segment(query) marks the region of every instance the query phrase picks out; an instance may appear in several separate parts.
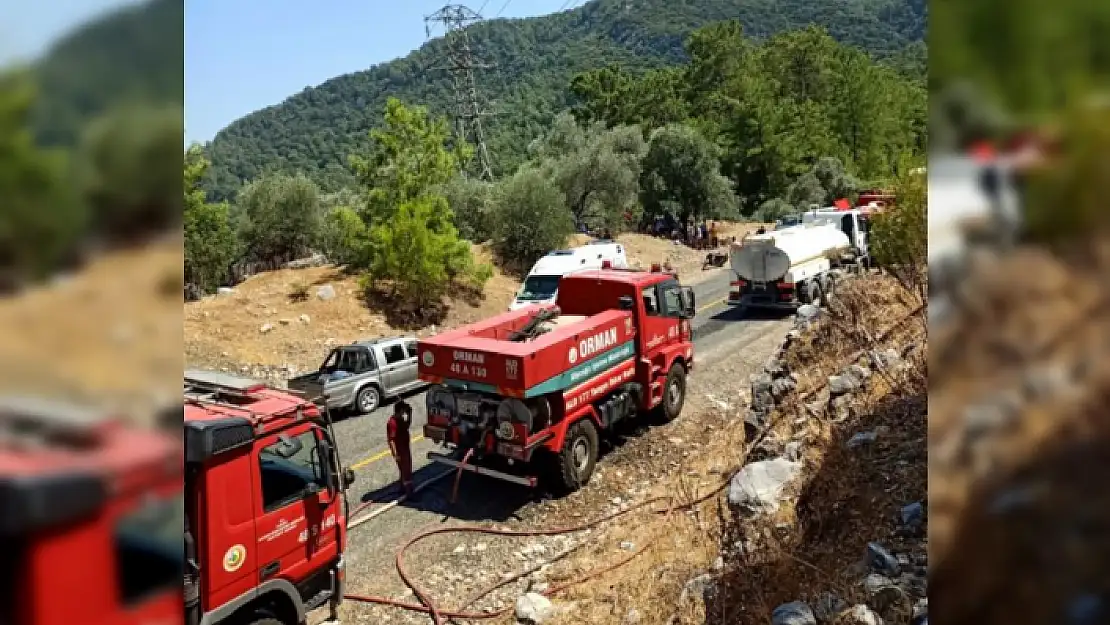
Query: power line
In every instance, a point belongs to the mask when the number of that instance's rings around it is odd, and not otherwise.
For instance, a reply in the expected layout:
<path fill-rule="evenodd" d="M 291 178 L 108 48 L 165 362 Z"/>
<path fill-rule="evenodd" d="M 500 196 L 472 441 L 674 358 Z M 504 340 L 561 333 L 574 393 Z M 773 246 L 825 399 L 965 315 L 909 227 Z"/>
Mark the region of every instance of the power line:
<path fill-rule="evenodd" d="M 506 0 L 504 4 L 503 4 L 501 8 L 495 16 L 495 18 L 500 17 L 511 2 L 513 0 Z"/>
<path fill-rule="evenodd" d="M 469 143 L 475 147 L 475 160 L 468 165 L 476 167 L 478 178 L 492 180 L 493 176 L 490 155 L 485 141 L 482 118 L 487 114 L 480 105 L 474 70 L 488 69 L 494 66 L 478 62 L 472 53 L 467 27 L 483 19 L 480 14 L 462 5 L 447 5 L 425 18 L 426 36 L 431 37 L 432 23 L 443 23 L 445 30 L 444 41 L 446 49 L 446 69 L 452 77 L 455 100 L 455 136 L 457 141 Z"/>

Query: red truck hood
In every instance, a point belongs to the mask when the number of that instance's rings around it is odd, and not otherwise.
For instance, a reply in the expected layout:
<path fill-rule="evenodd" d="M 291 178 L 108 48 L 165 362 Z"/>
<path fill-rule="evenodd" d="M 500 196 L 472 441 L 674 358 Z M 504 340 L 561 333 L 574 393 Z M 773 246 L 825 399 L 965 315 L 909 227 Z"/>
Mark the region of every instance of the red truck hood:
<path fill-rule="evenodd" d="M 620 361 L 634 354 L 635 329 L 630 311 L 611 310 L 587 317 L 562 317 L 553 322 L 554 328 L 533 340 L 517 342 L 508 340 L 511 333 L 523 327 L 541 307 L 527 307 L 418 341 L 420 378 L 431 383 L 441 383 L 514 397 L 528 397 L 555 391 L 577 384 Z"/>

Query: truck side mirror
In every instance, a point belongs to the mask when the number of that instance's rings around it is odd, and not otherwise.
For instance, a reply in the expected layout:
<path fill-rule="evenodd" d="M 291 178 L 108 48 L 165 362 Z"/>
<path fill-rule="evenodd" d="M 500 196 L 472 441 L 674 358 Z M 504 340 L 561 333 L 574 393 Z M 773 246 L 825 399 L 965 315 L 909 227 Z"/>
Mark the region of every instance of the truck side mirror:
<path fill-rule="evenodd" d="M 354 483 L 356 479 L 356 475 L 353 469 L 348 467 L 343 470 L 343 490 L 347 489 Z"/>
<path fill-rule="evenodd" d="M 625 296 L 621 296 L 618 300 L 618 304 L 620 309 L 630 311 L 635 309 L 635 303 L 632 297 L 627 295 Z"/>

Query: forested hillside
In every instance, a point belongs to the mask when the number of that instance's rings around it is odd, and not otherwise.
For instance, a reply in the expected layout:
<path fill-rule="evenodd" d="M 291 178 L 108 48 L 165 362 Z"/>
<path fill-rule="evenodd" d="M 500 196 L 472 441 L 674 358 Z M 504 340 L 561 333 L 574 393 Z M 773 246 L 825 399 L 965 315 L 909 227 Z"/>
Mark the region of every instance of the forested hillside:
<path fill-rule="evenodd" d="M 183 99 L 184 38 L 183 33 L 184 10 L 181 0 L 151 0 L 113 11 L 78 28 L 55 43 L 33 68 L 39 94 L 33 113 L 33 124 L 38 142 L 45 145 L 71 147 L 77 144 L 84 127 L 92 120 L 119 105 L 151 104 L 179 106 Z"/>
<path fill-rule="evenodd" d="M 0 68 L 0 192 L 4 207 L 0 215 L 0 290 L 12 290 L 81 260 L 87 250 L 135 242 L 153 232 L 180 229 L 182 211 L 181 164 L 183 73 L 183 8 L 180 0 L 152 0 L 111 11 L 61 37 L 43 56 L 25 67 Z"/>
<path fill-rule="evenodd" d="M 687 58 L 683 43 L 693 30 L 716 21 L 738 18 L 747 37 L 758 39 L 811 24 L 823 26 L 838 42 L 860 47 L 923 82 L 924 78 L 926 3 L 920 0 L 595 0 L 577 9 L 544 17 L 519 20 L 493 20 L 473 26 L 470 35 L 477 57 L 498 67 L 480 75 L 480 87 L 496 115 L 487 122 L 487 135 L 497 174 L 512 173 L 525 158 L 528 143 L 543 133 L 557 113 L 574 103 L 569 86 L 577 74 L 615 64 L 629 74 L 680 63 Z M 406 57 L 360 72 L 338 77 L 230 124 L 205 148 L 212 165 L 204 184 L 212 200 L 231 199 L 243 184 L 270 169 L 307 173 L 328 192 L 354 184 L 346 159 L 365 145 L 369 128 L 381 125 L 381 113 L 388 97 L 428 106 L 432 114 L 448 114 L 451 97 L 449 78 L 432 69 L 441 59 L 444 41 L 436 39 Z"/>

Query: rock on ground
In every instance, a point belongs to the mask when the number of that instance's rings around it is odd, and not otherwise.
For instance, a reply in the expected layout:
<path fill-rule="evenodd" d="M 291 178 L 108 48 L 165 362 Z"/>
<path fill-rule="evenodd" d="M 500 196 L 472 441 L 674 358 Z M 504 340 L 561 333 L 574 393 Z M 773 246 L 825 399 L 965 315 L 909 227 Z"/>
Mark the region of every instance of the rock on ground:
<path fill-rule="evenodd" d="M 316 293 L 317 298 L 324 301 L 333 300 L 336 296 L 335 288 L 331 285 L 323 285 L 317 288 Z"/>
<path fill-rule="evenodd" d="M 812 610 L 806 603 L 799 601 L 779 605 L 772 613 L 772 625 L 817 625 L 817 620 Z"/>
<path fill-rule="evenodd" d="M 863 604 L 857 604 L 847 611 L 842 620 L 847 625 L 883 625 L 883 619 L 867 606 Z"/>
<path fill-rule="evenodd" d="M 744 467 L 734 476 L 729 489 L 729 501 L 734 505 L 744 507 L 757 512 L 774 512 L 778 508 L 783 491 L 798 474 L 802 467 L 801 463 L 789 461 L 783 457 L 749 464 Z"/>
<path fill-rule="evenodd" d="M 518 598 L 515 608 L 516 618 L 522 622 L 534 625 L 538 625 L 543 622 L 553 614 L 553 603 L 546 597 L 537 593 L 528 593 Z"/>

